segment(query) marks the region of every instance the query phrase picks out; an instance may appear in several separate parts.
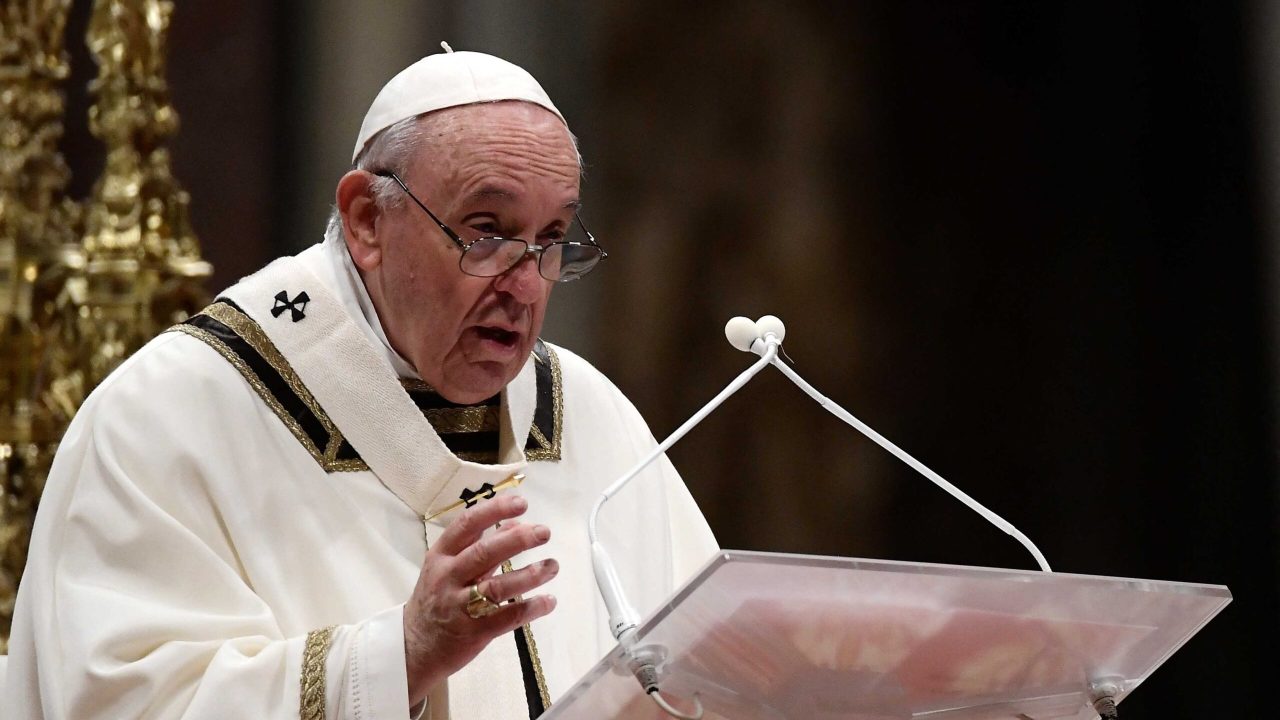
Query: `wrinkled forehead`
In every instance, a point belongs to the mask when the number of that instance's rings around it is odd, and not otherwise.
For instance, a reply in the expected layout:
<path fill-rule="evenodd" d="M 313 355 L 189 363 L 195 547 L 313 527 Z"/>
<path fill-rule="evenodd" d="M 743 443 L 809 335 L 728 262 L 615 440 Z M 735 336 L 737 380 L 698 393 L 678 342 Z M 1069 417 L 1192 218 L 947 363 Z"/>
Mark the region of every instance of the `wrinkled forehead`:
<path fill-rule="evenodd" d="M 576 154 L 576 140 L 561 117 L 538 105 L 518 100 L 506 100 L 463 105 L 431 112 L 420 116 L 418 126 L 425 144 L 456 145 L 469 143 L 486 144 L 509 142 L 553 146 L 558 146 L 562 149 L 569 148 Z"/>
<path fill-rule="evenodd" d="M 538 105 L 519 101 L 502 101 L 461 106 L 432 112 L 419 119 L 419 142 L 410 161 L 410 174 L 424 174 L 423 180 L 457 185 L 480 173 L 491 172 L 528 182 L 535 182 L 576 190 L 581 176 L 581 163 L 575 139 L 559 116 Z"/>

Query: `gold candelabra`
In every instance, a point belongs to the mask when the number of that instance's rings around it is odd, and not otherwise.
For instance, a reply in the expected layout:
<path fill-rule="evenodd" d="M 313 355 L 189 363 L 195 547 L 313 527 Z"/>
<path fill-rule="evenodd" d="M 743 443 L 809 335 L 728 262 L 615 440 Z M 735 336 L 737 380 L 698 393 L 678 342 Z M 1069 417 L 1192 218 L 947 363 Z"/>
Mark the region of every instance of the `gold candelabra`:
<path fill-rule="evenodd" d="M 105 168 L 83 205 L 64 196 L 70 173 L 58 149 L 65 106 L 61 87 L 70 72 L 63 40 L 71 0 L 6 0 L 0 15 L 0 423 L 0 654 L 6 649 L 17 586 L 25 564 L 32 521 L 57 442 L 88 392 L 130 353 L 161 330 L 202 307 L 207 297 L 202 285 L 212 269 L 202 258 L 188 219 L 189 197 L 173 176 L 166 142 L 178 130 L 165 79 L 166 36 L 173 7 L 171 0 L 94 0 L 86 41 L 99 69 L 89 88 L 95 99 L 89 113 L 89 129 L 105 145 Z"/>

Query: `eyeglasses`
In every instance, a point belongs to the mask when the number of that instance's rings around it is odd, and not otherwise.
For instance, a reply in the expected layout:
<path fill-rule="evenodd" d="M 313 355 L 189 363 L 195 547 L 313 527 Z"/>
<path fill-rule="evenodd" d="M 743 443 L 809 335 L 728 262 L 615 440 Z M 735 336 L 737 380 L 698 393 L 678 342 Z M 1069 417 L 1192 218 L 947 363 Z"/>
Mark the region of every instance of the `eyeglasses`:
<path fill-rule="evenodd" d="M 466 274 L 478 277 L 496 277 L 512 269 L 530 254 L 536 256 L 539 274 L 546 279 L 557 282 L 567 282 L 581 278 L 592 270 L 608 255 L 597 243 L 576 212 L 574 216 L 588 242 L 558 241 L 543 245 L 533 244 L 521 239 L 490 236 L 466 242 L 421 202 L 395 173 L 387 170 L 377 170 L 371 174 L 394 180 L 401 188 L 439 227 L 462 251 L 458 266 Z"/>

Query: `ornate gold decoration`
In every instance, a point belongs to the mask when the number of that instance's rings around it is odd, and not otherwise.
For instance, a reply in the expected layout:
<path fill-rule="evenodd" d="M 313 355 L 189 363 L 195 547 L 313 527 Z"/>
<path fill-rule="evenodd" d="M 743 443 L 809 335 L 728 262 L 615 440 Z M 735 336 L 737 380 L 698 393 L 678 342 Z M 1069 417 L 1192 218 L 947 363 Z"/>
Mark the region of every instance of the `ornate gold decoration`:
<path fill-rule="evenodd" d="M 326 675 L 325 668 L 335 626 L 330 626 L 325 628 L 308 632 L 304 648 L 300 685 L 300 720 L 324 720 L 326 716 Z"/>
<path fill-rule="evenodd" d="M 106 166 L 85 209 L 63 195 L 70 173 L 57 149 L 65 107 L 61 85 L 70 72 L 63 40 L 70 0 L 27 0 L 5 3 L 0 12 L 0 570 L 0 653 L 5 652 L 17 585 L 25 563 L 32 518 L 58 440 L 89 391 L 125 357 L 160 330 L 205 304 L 202 282 L 209 273 L 187 219 L 188 196 L 174 180 L 164 142 L 177 131 L 177 117 L 169 102 L 165 78 L 165 39 L 173 4 L 167 0 L 95 0 L 88 36 L 88 45 L 100 68 L 90 88 L 96 97 L 89 119 L 90 129 L 106 146 Z"/>
<path fill-rule="evenodd" d="M 188 221 L 189 197 L 171 174 L 169 150 L 163 145 L 178 129 L 178 118 L 169 100 L 165 72 L 165 41 L 173 6 L 168 0 L 96 0 L 90 21 L 87 43 L 99 66 L 99 75 L 89 86 L 96 99 L 89 112 L 89 128 L 106 146 L 105 166 L 85 210 L 83 244 L 87 301 L 93 320 L 84 337 L 88 344 L 87 385 L 94 385 L 126 355 L 160 331 L 198 310 L 207 300 L 201 281 L 210 274 L 210 266 L 199 258 L 199 248 Z"/>
<path fill-rule="evenodd" d="M 57 307 L 65 301 L 64 268 L 75 265 L 75 254 L 65 258 L 61 247 L 75 243 L 76 206 L 62 196 L 70 174 L 56 147 L 62 133 L 64 100 L 59 87 L 70 71 L 62 40 L 70 0 L 38 2 L 6 3 L 0 14 L 0 338 L 0 491 L 0 653 L 5 652 L 17 586 L 26 557 L 32 519 L 52 452 L 70 414 L 63 398 L 76 390 L 65 383 L 55 389 L 51 380 L 65 367 L 67 358 L 58 346 Z"/>
<path fill-rule="evenodd" d="M 443 408 L 430 408 L 423 410 L 423 414 L 438 434 L 474 433 L 479 432 L 496 432 L 499 428 L 499 407 L 491 406 L 474 406 Z"/>

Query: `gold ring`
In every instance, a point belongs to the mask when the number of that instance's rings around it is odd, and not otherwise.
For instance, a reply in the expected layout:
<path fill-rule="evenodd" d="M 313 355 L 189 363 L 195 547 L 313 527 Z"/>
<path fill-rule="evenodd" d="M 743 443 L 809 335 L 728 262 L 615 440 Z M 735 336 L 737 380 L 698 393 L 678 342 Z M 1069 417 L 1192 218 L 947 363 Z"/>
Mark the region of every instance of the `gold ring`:
<path fill-rule="evenodd" d="M 470 586 L 469 591 L 469 600 L 465 607 L 466 612 L 472 619 L 479 619 L 494 613 L 501 609 L 500 605 L 491 601 L 481 592 L 477 583 Z"/>

